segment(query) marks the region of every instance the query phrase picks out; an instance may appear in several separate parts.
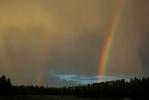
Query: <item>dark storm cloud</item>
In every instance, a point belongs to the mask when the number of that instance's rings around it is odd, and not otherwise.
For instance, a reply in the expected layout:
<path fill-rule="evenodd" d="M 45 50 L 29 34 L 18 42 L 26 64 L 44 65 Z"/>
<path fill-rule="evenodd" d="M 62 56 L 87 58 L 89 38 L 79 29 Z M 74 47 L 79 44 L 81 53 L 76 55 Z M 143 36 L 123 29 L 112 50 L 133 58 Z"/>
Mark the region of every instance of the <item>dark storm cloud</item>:
<path fill-rule="evenodd" d="M 133 9 L 132 7 L 134 16 L 133 18 L 134 22 L 134 26 L 138 29 L 135 30 L 137 30 L 136 34 L 137 32 L 140 36 L 140 46 L 136 49 L 138 49 L 138 54 L 140 57 L 141 62 L 143 70 L 148 77 L 149 73 L 148 75 L 149 72 L 149 66 L 148 68 L 149 64 L 148 62 L 149 60 L 149 44 L 148 46 L 149 40 L 149 19 L 148 21 L 149 15 L 149 5 L 148 7 L 149 2 L 148 0 L 144 0 L 140 1 L 141 0 L 135 0 L 137 1 L 133 0 L 135 1 L 133 5 L 132 3 Z"/>
<path fill-rule="evenodd" d="M 123 74 L 135 75 L 144 74 L 145 68 L 144 63 L 147 61 L 143 61 L 147 58 L 148 58 L 147 51 L 145 57 L 140 57 L 140 50 L 142 51 L 141 49 L 147 50 L 148 46 L 147 45 L 147 38 L 149 38 L 147 34 L 149 25 L 149 19 L 148 21 L 149 15 L 149 10 L 148 12 L 149 6 L 148 8 L 149 1 L 147 0 L 141 0 L 143 1 L 137 0 L 130 0 L 132 1 L 126 0 L 127 1 L 126 4 L 125 9 L 122 15 L 121 23 L 120 24 L 116 34 L 114 40 L 112 51 L 111 53 L 109 65 L 107 73 L 112 74 Z M 110 67 L 111 66 L 113 67 Z M 118 70 L 120 71 L 117 71 Z"/>
<path fill-rule="evenodd" d="M 1 65 L 1 74 L 5 74 L 9 76 L 7 77 L 11 77 L 12 81 L 15 80 L 21 80 L 16 84 L 23 84 L 21 83 L 28 84 L 38 84 L 38 82 L 36 79 L 37 75 L 41 69 L 41 66 L 43 66 L 42 61 L 42 40 L 43 40 L 41 34 L 43 33 L 42 29 L 35 27 L 29 29 L 25 31 L 19 28 L 15 28 L 11 27 L 13 28 L 9 28 L 9 30 L 5 30 L 3 36 L 3 48 L 1 48 L 0 53 L 2 56 L 0 57 Z M 29 38 L 27 34 L 33 35 L 35 37 Z M 25 80 L 29 80 L 28 82 Z M 32 67 L 35 66 L 37 67 Z M 34 35 L 35 34 L 37 35 Z M 6 63 L 3 63 L 4 62 Z"/>
<path fill-rule="evenodd" d="M 105 29 L 98 30 L 99 26 L 98 25 L 99 21 L 97 11 L 98 13 L 98 7 L 96 4 L 97 0 L 93 1 L 88 0 L 84 4 L 84 0 L 80 1 L 70 0 L 72 1 L 66 0 L 62 1 L 58 0 L 16 0 L 12 1 L 6 0 L 0 3 L 2 9 L 0 9 L 1 13 L 0 20 L 1 21 L 0 26 L 0 43 L 1 51 L 0 49 L 1 58 L 0 56 L 1 62 L 1 73 L 5 74 L 12 79 L 14 84 L 32 84 L 36 83 L 38 84 L 43 83 L 40 79 L 44 78 L 43 75 L 49 72 L 53 73 L 58 72 L 70 73 L 74 72 L 79 73 L 93 73 L 96 71 L 96 67 L 98 63 L 98 53 L 102 39 L 102 37 L 100 39 L 96 36 L 103 36 L 99 34 Z M 39 75 L 42 78 L 38 79 Z M 88 67 L 92 65 L 92 68 Z M 41 81 L 38 83 L 39 79 Z M 47 70 L 47 72 L 44 71 Z"/>
<path fill-rule="evenodd" d="M 81 83 L 80 79 L 84 80 L 83 83 L 93 82 L 97 79 L 99 66 L 98 63 L 100 52 L 102 48 L 104 38 L 111 26 L 112 18 L 115 14 L 119 0 L 20 0 L 1 0 L 0 4 L 0 64 L 1 68 L 0 73 L 5 74 L 12 79 L 14 84 L 44 84 L 53 86 L 64 85 L 71 85 Z M 148 74 L 148 64 L 149 55 L 148 38 L 149 16 L 148 12 L 149 6 L 148 8 L 149 0 L 125 0 L 126 3 L 123 11 L 121 17 L 122 17 L 117 29 L 115 32 L 115 37 L 113 37 L 113 45 L 111 51 L 109 63 L 106 67 L 106 75 L 142 75 L 144 69 Z M 76 75 L 76 77 L 71 77 L 71 81 L 66 80 L 59 77 L 51 76 L 49 75 L 55 75 L 55 73 L 65 75 L 63 74 Z M 113 78 L 109 77 L 112 79 L 117 79 Z M 62 82 L 62 84 L 58 83 Z"/>
<path fill-rule="evenodd" d="M 61 72 L 68 73 L 76 73 L 80 74 L 80 71 L 83 74 L 91 74 L 95 72 L 96 72 L 98 64 L 98 57 L 100 48 L 100 44 L 102 40 L 102 38 L 96 37 L 97 36 L 93 34 L 89 34 L 85 33 L 87 34 L 83 36 L 76 36 L 75 38 L 75 42 L 71 41 L 63 41 L 57 42 L 56 46 L 53 52 L 53 54 L 49 55 L 49 59 L 48 63 L 49 71 L 50 69 L 54 71 L 55 70 L 61 73 Z M 49 49 L 50 51 L 52 47 L 50 47 Z M 91 66 L 93 67 L 90 67 Z"/>
<path fill-rule="evenodd" d="M 149 30 L 147 33 L 147 31 L 143 33 L 142 36 L 142 40 L 140 50 L 140 55 L 142 63 L 142 65 L 144 69 L 145 75 L 147 75 L 148 77 L 149 73 L 149 43 L 148 45 L 149 41 Z"/>

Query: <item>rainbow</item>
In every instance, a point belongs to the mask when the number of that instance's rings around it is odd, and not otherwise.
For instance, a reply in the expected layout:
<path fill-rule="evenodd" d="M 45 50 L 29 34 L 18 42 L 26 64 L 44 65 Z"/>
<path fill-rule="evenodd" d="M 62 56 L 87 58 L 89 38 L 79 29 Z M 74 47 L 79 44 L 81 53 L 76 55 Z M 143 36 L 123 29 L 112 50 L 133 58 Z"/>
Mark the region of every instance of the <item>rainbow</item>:
<path fill-rule="evenodd" d="M 106 72 L 106 68 L 108 64 L 108 62 L 110 55 L 110 51 L 112 50 L 112 46 L 116 31 L 117 31 L 118 26 L 121 19 L 122 11 L 123 11 L 124 3 L 123 1 L 126 1 L 124 0 L 120 0 L 118 4 L 118 6 L 117 10 L 112 19 L 112 21 L 109 29 L 107 33 L 106 34 L 103 44 L 102 50 L 101 50 L 99 58 L 98 73 L 99 76 L 104 76 L 105 72 Z"/>

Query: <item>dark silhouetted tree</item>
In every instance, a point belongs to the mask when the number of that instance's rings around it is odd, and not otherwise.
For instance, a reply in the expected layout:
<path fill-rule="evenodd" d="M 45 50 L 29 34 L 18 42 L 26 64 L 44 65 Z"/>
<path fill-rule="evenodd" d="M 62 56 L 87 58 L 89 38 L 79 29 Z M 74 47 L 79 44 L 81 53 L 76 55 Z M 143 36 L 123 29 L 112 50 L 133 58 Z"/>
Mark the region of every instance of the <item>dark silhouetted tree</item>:
<path fill-rule="evenodd" d="M 13 87 L 12 87 L 10 79 L 5 79 L 7 78 L 3 75 L 0 79 L 0 96 L 13 96 L 14 94 Z"/>

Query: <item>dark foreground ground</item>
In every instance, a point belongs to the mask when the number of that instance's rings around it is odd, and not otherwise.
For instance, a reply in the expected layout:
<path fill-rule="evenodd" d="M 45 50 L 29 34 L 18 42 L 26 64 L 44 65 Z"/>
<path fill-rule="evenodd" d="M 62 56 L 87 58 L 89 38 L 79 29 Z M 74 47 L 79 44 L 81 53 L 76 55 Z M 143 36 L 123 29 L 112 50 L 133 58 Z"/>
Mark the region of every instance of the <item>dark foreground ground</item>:
<path fill-rule="evenodd" d="M 19 96 L 21 97 L 0 97 L 0 100 L 105 100 L 103 99 L 98 99 L 88 98 L 84 98 L 72 96 L 29 96 L 23 97 Z M 125 100 L 129 100 L 131 99 L 127 99 Z M 113 100 L 112 98 L 111 100 Z M 123 98 L 122 100 L 124 100 Z"/>
<path fill-rule="evenodd" d="M 5 97 L 0 97 L 0 100 L 96 100 L 98 99 L 85 98 L 70 96 L 28 96 L 24 97 L 7 97 L 9 98 Z"/>

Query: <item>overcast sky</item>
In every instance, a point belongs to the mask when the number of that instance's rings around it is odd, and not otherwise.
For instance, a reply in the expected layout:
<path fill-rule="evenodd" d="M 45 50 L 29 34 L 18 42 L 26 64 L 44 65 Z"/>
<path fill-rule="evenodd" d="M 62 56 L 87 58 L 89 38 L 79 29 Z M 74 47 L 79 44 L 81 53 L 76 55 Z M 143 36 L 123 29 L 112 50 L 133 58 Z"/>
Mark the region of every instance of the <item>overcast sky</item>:
<path fill-rule="evenodd" d="M 101 51 L 104 39 L 106 34 L 109 29 L 112 22 L 112 18 L 118 8 L 120 0 L 1 0 L 0 3 L 0 74 L 4 74 L 11 78 L 13 84 L 45 85 L 54 86 L 72 85 L 77 84 L 95 82 L 99 76 L 98 77 L 99 58 Z M 149 5 L 148 7 L 149 1 L 147 0 L 124 0 L 124 8 L 121 13 L 121 18 L 113 39 L 113 43 L 106 71 L 104 80 L 110 80 L 122 78 L 127 78 L 133 76 L 137 76 L 148 75 L 149 71 L 149 39 L 148 41 L 149 35 Z"/>

